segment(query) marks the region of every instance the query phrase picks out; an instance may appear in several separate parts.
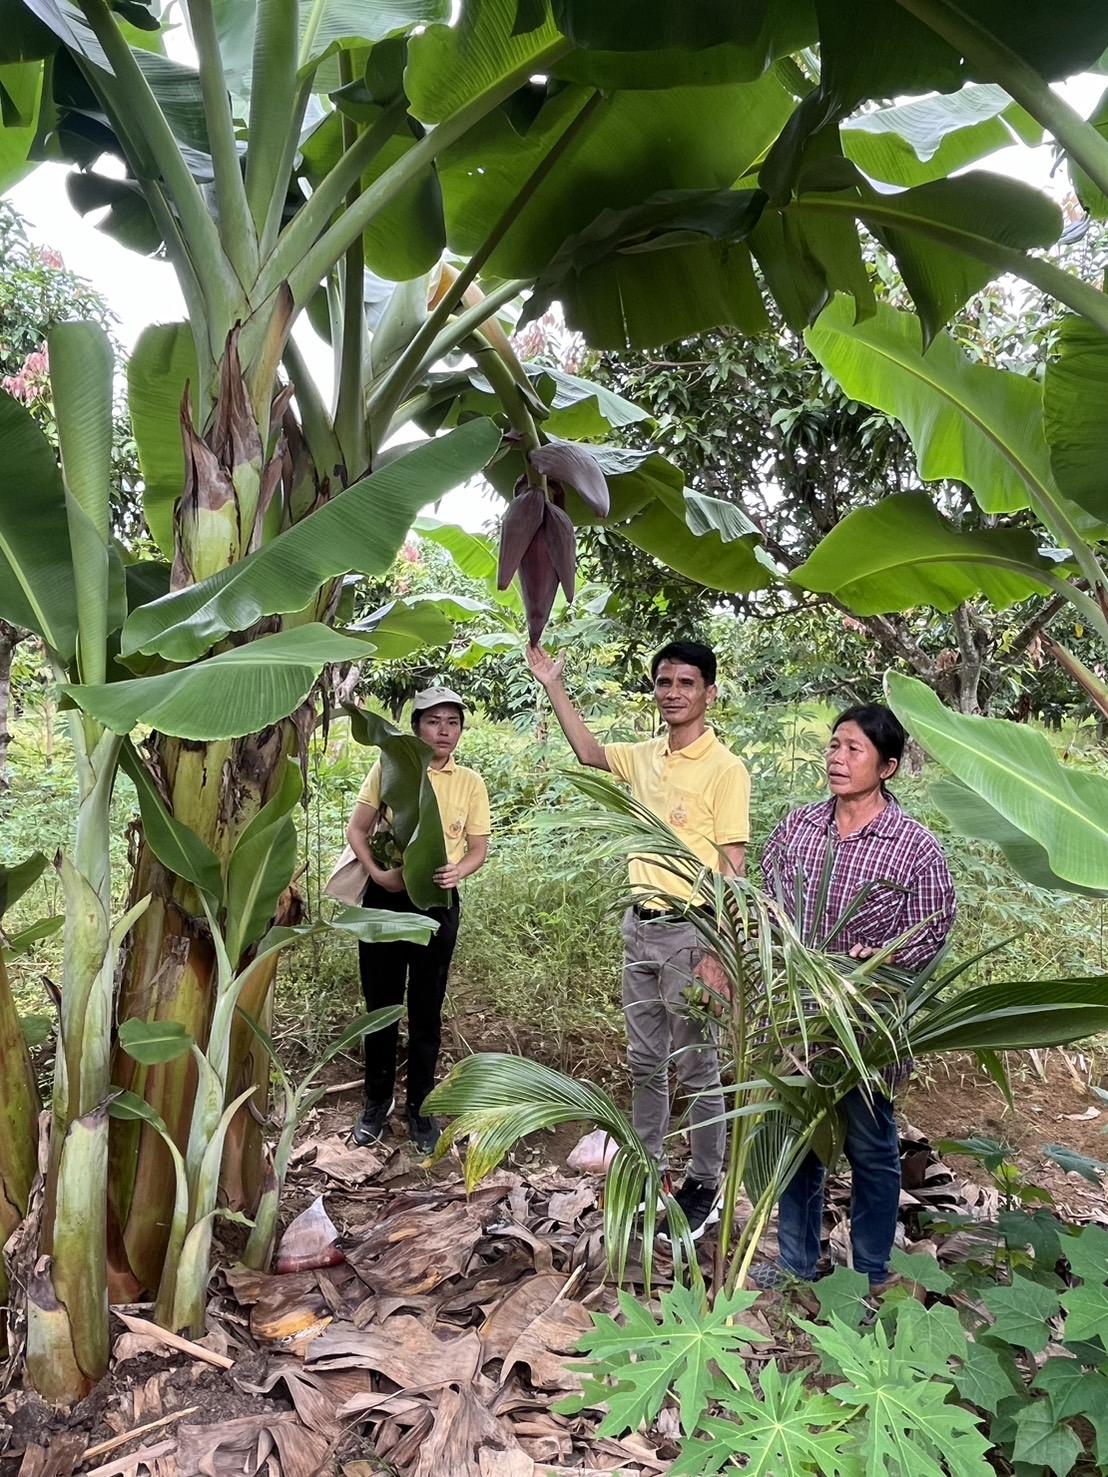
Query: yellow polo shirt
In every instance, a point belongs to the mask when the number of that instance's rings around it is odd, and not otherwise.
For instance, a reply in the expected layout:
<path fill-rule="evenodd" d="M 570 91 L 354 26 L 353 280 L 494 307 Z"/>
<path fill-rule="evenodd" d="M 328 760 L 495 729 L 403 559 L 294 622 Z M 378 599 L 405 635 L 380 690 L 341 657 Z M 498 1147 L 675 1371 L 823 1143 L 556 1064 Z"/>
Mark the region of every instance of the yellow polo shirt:
<path fill-rule="evenodd" d="M 720 869 L 719 847 L 749 841 L 750 779 L 744 762 L 722 745 L 710 727 L 686 748 L 670 752 L 668 736 L 642 742 L 605 745 L 604 756 L 612 774 L 627 784 L 633 796 L 673 830 L 699 859 L 714 870 Z M 633 857 L 629 864 L 630 881 L 635 892 L 660 891 L 687 898 L 692 892 L 687 883 L 647 857 Z M 649 907 L 665 905 L 644 902 Z"/>
<path fill-rule="evenodd" d="M 484 781 L 474 769 L 457 764 L 452 756 L 442 769 L 429 768 L 428 772 L 439 809 L 448 860 L 452 863 L 460 862 L 466 854 L 468 837 L 491 835 L 491 820 L 488 794 Z M 368 774 L 358 794 L 358 802 L 380 810 L 381 794 L 381 766 L 379 760 Z"/>

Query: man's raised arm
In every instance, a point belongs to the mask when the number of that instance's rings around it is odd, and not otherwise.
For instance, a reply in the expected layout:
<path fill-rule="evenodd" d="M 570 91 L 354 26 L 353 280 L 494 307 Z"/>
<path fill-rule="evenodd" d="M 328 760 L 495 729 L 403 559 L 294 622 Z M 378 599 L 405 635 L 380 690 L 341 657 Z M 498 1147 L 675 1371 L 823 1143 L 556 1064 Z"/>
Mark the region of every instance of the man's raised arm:
<path fill-rule="evenodd" d="M 535 678 L 547 693 L 556 717 L 579 762 L 584 765 L 607 771 L 609 767 L 603 747 L 586 726 L 565 689 L 563 681 L 564 656 L 552 657 L 540 647 L 528 646 L 526 653 L 527 662 Z"/>

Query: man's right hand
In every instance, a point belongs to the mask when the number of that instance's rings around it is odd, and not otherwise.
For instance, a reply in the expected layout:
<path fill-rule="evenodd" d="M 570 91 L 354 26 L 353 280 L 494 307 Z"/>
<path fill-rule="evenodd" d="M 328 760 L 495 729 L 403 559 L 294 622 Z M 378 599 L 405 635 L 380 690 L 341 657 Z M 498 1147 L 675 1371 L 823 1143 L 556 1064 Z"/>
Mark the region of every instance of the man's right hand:
<path fill-rule="evenodd" d="M 526 649 L 526 659 L 529 667 L 536 679 L 544 689 L 561 680 L 565 663 L 564 654 L 554 658 L 541 647 L 529 645 Z"/>

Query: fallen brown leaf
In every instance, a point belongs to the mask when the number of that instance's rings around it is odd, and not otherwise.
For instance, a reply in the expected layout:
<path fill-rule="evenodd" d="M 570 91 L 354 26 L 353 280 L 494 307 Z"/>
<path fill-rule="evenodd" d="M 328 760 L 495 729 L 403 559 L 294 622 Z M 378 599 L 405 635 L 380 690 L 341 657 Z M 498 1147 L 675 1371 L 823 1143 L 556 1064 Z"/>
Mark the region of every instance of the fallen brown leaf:
<path fill-rule="evenodd" d="M 51 1438 L 48 1448 L 33 1444 L 27 1445 L 18 1473 L 18 1477 L 69 1477 L 82 1462 L 87 1440 L 83 1431 L 61 1433 Z"/>
<path fill-rule="evenodd" d="M 555 1271 L 530 1277 L 516 1284 L 496 1306 L 480 1327 L 479 1334 L 483 1349 L 483 1360 L 503 1359 L 529 1325 L 552 1304 L 566 1283 L 566 1276 Z"/>
<path fill-rule="evenodd" d="M 531 1248 L 534 1256 L 534 1264 L 537 1272 L 546 1273 L 554 1270 L 553 1253 L 550 1242 L 539 1237 L 525 1227 L 514 1223 L 491 1227 L 488 1233 L 491 1237 L 515 1238 Z"/>
<path fill-rule="evenodd" d="M 297 1358 L 279 1358 L 272 1362 L 261 1380 L 255 1383 L 238 1380 L 239 1387 L 244 1391 L 261 1394 L 269 1393 L 278 1382 L 284 1383 L 298 1415 L 305 1426 L 333 1439 L 342 1426 L 341 1411 L 351 1400 L 370 1391 L 372 1379 L 370 1372 L 360 1369 L 318 1371 L 307 1369 Z"/>
<path fill-rule="evenodd" d="M 453 1202 L 438 1210 L 424 1204 L 391 1213 L 376 1224 L 362 1245 L 350 1251 L 347 1259 L 374 1292 L 424 1294 L 467 1269 L 476 1245 L 484 1232 L 477 1210 L 462 1203 Z"/>
<path fill-rule="evenodd" d="M 566 1299 L 555 1303 L 537 1316 L 522 1332 L 505 1355 L 500 1380 L 505 1383 L 517 1363 L 529 1366 L 532 1384 L 545 1389 L 570 1390 L 580 1388 L 580 1377 L 567 1367 L 565 1356 L 574 1350 L 582 1334 L 592 1326 L 591 1313 L 580 1303 Z"/>
<path fill-rule="evenodd" d="M 315 1477 L 329 1446 L 328 1440 L 316 1432 L 307 1431 L 292 1412 L 242 1417 L 211 1425 L 183 1425 L 180 1429 L 178 1444 L 178 1461 L 181 1477 L 239 1477 L 259 1471 L 262 1464 L 275 1448 L 279 1454 L 282 1477 Z"/>
<path fill-rule="evenodd" d="M 225 1275 L 240 1304 L 251 1307 L 250 1328 L 255 1337 L 271 1342 L 301 1337 L 312 1330 L 320 1331 L 324 1320 L 330 1318 L 328 1303 L 320 1289 L 318 1271 L 314 1270 L 287 1275 L 258 1273 L 241 1267 L 231 1267 Z"/>
<path fill-rule="evenodd" d="M 340 1134 L 322 1138 L 308 1140 L 299 1147 L 290 1161 L 302 1165 L 309 1161 L 314 1169 L 343 1185 L 354 1187 L 375 1178 L 382 1168 L 383 1158 L 371 1150 L 350 1144 Z"/>
<path fill-rule="evenodd" d="M 431 1434 L 421 1446 L 411 1477 L 489 1477 L 534 1477 L 535 1465 L 519 1446 L 511 1432 L 488 1412 L 468 1385 L 460 1387 L 452 1385 L 443 1392 Z"/>
<path fill-rule="evenodd" d="M 597 1205 L 597 1191 L 596 1186 L 583 1181 L 575 1190 L 558 1192 L 551 1195 L 547 1207 L 547 1214 L 550 1219 L 561 1224 L 575 1225 L 582 1215 Z"/>
<path fill-rule="evenodd" d="M 451 1381 L 470 1380 L 476 1375 L 481 1357 L 481 1344 L 473 1330 L 439 1335 L 411 1316 L 397 1315 L 383 1324 L 360 1330 L 351 1324 L 334 1324 L 307 1350 L 306 1369 L 364 1368 L 383 1374 L 404 1391 L 425 1390 Z"/>

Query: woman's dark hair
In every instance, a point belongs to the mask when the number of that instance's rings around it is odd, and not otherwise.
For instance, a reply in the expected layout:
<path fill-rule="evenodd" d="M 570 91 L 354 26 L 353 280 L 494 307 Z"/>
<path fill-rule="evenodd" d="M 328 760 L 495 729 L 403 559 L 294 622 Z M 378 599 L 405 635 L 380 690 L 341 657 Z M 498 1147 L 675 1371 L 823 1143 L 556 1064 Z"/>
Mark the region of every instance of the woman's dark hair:
<path fill-rule="evenodd" d="M 421 718 L 433 709 L 427 708 L 413 711 L 411 715 L 411 724 L 412 730 L 418 737 Z M 442 703 L 434 706 L 449 706 L 457 712 L 459 719 L 460 725 L 464 730 L 465 716 L 464 710 L 460 705 L 453 703 Z"/>
<path fill-rule="evenodd" d="M 845 722 L 854 722 L 874 746 L 883 761 L 896 761 L 898 767 L 909 735 L 890 708 L 880 704 L 864 704 L 850 707 L 837 717 L 832 726 L 832 734 Z"/>
<path fill-rule="evenodd" d="M 666 644 L 653 657 L 650 670 L 652 680 L 656 677 L 658 668 L 664 660 L 694 666 L 702 673 L 706 687 L 713 685 L 716 679 L 717 663 L 715 652 L 704 643 L 687 640 L 676 640 Z"/>

